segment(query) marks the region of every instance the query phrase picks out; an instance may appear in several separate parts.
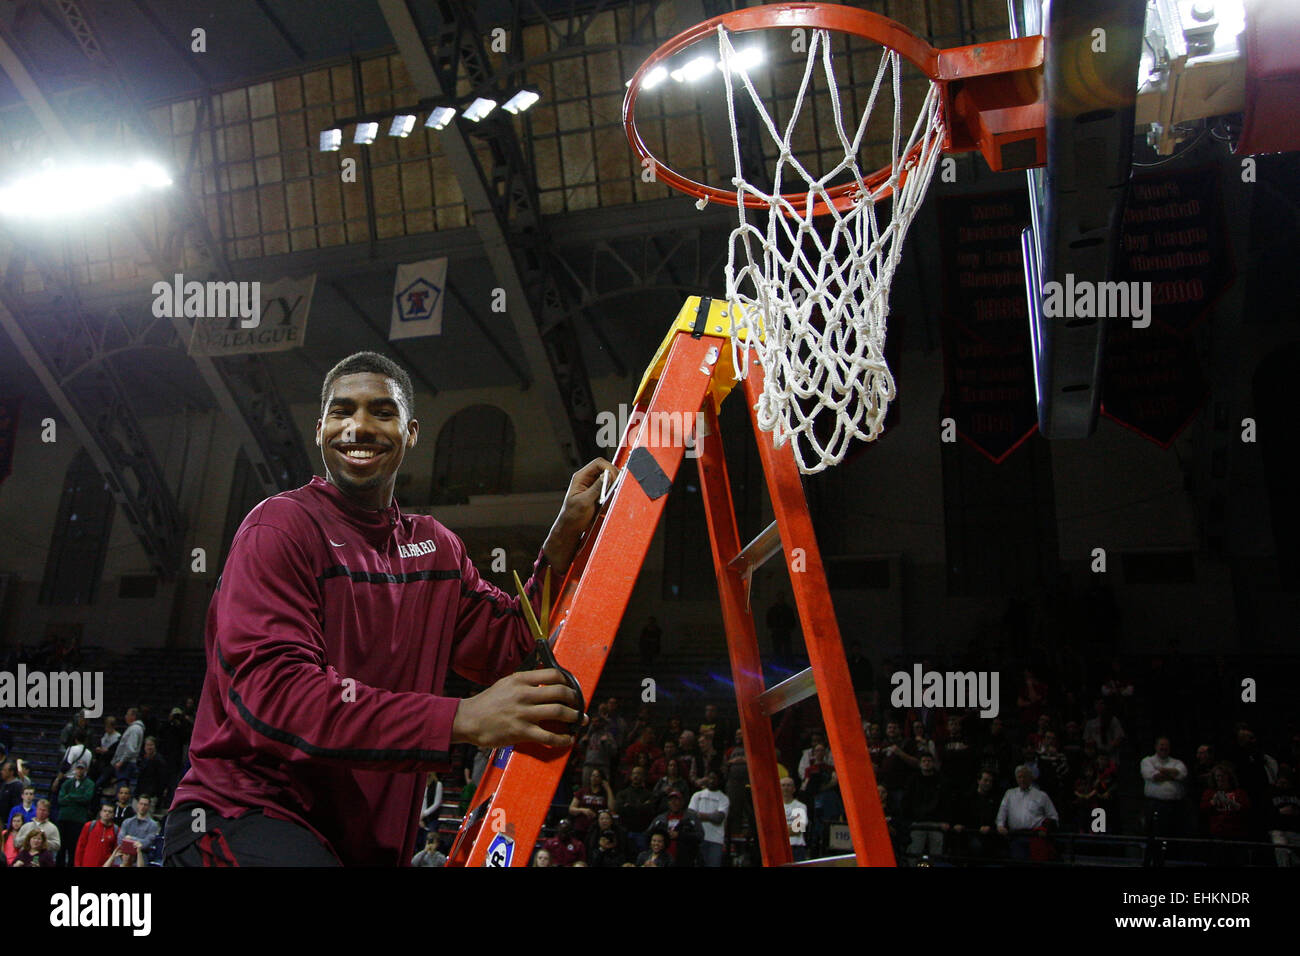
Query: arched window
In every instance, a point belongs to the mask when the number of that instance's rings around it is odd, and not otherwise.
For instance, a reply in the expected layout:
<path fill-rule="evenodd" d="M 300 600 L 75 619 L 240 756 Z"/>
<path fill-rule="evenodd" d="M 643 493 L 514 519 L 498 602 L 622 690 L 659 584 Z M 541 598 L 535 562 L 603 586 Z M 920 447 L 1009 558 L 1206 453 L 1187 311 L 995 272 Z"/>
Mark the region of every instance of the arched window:
<path fill-rule="evenodd" d="M 470 495 L 503 494 L 510 492 L 512 478 L 515 441 L 513 424 L 506 413 L 494 406 L 484 404 L 467 407 L 454 415 L 441 429 L 436 444 L 432 488 L 432 504 L 453 504 L 466 502 Z"/>
<path fill-rule="evenodd" d="M 51 536 L 51 543 L 38 603 L 48 605 L 88 605 L 94 602 L 103 569 L 116 503 L 106 481 L 87 452 L 80 449 L 66 471 L 62 495 Z"/>

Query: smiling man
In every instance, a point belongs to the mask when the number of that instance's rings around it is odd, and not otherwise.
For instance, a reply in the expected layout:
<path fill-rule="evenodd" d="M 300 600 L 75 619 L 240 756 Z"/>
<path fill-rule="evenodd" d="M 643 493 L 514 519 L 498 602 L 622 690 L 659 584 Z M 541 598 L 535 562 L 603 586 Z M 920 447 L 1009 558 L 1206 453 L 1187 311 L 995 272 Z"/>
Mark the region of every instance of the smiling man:
<path fill-rule="evenodd" d="M 243 521 L 233 541 L 208 613 L 206 631 L 208 670 L 191 743 L 191 768 L 177 788 L 163 843 L 167 865 L 403 865 L 411 859 L 425 773 L 447 768 L 452 743 L 498 746 L 528 742 L 559 748 L 571 747 L 572 737 L 541 726 L 578 722 L 577 698 L 556 669 L 514 673 L 534 644 L 518 600 L 479 578 L 460 540 L 432 517 L 404 514 L 393 499 L 396 474 L 418 437 L 410 379 L 401 367 L 377 353 L 361 352 L 342 360 L 324 378 L 316 437 L 328 477 L 262 501 Z M 525 589 L 536 609 L 540 604 L 540 579 L 549 565 L 556 579 L 564 573 L 597 509 L 601 473 L 612 466 L 598 459 L 576 473 Z M 489 688 L 465 700 L 440 696 L 449 669 Z"/>

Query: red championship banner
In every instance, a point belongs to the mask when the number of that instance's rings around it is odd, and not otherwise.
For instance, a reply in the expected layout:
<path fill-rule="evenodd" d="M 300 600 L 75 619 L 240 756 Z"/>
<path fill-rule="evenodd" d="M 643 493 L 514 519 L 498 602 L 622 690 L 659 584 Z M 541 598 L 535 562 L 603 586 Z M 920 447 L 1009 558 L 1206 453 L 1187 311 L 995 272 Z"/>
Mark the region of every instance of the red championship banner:
<path fill-rule="evenodd" d="M 1002 462 L 1036 431 L 1037 421 L 1026 290 L 1019 236 L 1030 220 L 1025 189 L 989 194 L 943 197 L 940 201 L 941 244 L 943 259 L 943 309 L 942 324 L 945 364 L 944 416 L 954 418 L 958 434 L 996 464 Z"/>
<path fill-rule="evenodd" d="M 1199 412 L 1209 392 L 1209 384 L 1204 375 L 1191 337 L 1180 336 L 1157 324 L 1145 329 L 1134 329 L 1127 323 L 1119 322 L 1108 334 L 1104 364 L 1103 415 L 1167 449 Z"/>
<path fill-rule="evenodd" d="M 1123 242 L 1117 277 L 1120 281 L 1149 283 L 1150 325 L 1135 328 L 1131 320 L 1111 320 L 1103 366 L 1102 414 L 1167 449 L 1199 412 L 1210 390 L 1191 334 L 1235 278 L 1235 272 L 1224 225 L 1217 170 L 1211 167 L 1134 177 L 1124 215 Z"/>
<path fill-rule="evenodd" d="M 1123 241 L 1116 279 L 1129 282 L 1150 282 L 1152 320 L 1181 335 L 1196 327 L 1236 276 L 1224 225 L 1217 167 L 1200 169 L 1136 176 L 1131 183 L 1123 220 Z"/>
<path fill-rule="evenodd" d="M 21 397 L 11 397 L 9 398 L 0 398 L 0 482 L 4 481 L 11 473 L 16 440 Z"/>

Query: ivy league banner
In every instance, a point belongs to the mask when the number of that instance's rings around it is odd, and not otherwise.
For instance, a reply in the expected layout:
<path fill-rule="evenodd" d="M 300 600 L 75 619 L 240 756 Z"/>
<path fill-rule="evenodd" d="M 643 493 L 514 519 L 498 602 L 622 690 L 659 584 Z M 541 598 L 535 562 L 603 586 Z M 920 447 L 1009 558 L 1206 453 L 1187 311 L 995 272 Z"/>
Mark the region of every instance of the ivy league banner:
<path fill-rule="evenodd" d="M 284 278 L 274 282 L 207 283 L 187 282 L 182 285 L 181 276 L 177 276 L 170 293 L 158 286 L 160 300 L 155 304 L 155 315 L 160 315 L 168 297 L 174 298 L 175 305 L 183 305 L 185 315 L 196 317 L 189 352 L 191 356 L 217 357 L 237 354 L 274 352 L 295 349 L 303 345 L 317 275 L 312 274 L 304 278 Z M 231 296 L 239 296 L 234 301 L 256 305 L 252 310 L 230 308 Z M 227 292 L 221 286 L 232 287 L 224 298 L 217 293 Z"/>
<path fill-rule="evenodd" d="M 958 434 L 996 464 L 1002 462 L 1036 430 L 1037 422 L 1032 359 L 1029 344 L 1028 309 L 1019 236 L 1030 220 L 1026 189 L 989 194 L 945 197 L 940 200 L 941 245 L 943 260 L 943 297 L 942 330 L 945 364 L 944 415 L 955 419 Z"/>

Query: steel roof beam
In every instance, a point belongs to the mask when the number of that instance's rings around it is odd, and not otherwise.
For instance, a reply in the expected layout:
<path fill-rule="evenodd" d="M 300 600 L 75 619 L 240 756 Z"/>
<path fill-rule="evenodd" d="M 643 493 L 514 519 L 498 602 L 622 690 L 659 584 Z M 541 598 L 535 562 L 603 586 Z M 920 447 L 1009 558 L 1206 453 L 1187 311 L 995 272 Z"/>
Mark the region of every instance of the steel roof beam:
<path fill-rule="evenodd" d="M 490 116 L 474 131 L 491 149 L 490 169 L 484 169 L 459 120 L 443 130 L 441 141 L 447 160 L 457 178 L 499 286 L 504 290 L 509 317 L 524 352 L 529 375 L 534 382 L 568 464 L 576 467 L 600 452 L 595 440 L 595 409 L 575 327 L 565 308 L 564 295 L 548 266 L 549 248 L 536 203 L 536 185 L 509 122 Z M 462 68 L 475 88 L 493 79 L 469 5 L 444 1 L 436 5 L 441 24 L 435 64 L 405 0 L 378 0 L 417 94 L 428 99 L 455 97 Z"/>

